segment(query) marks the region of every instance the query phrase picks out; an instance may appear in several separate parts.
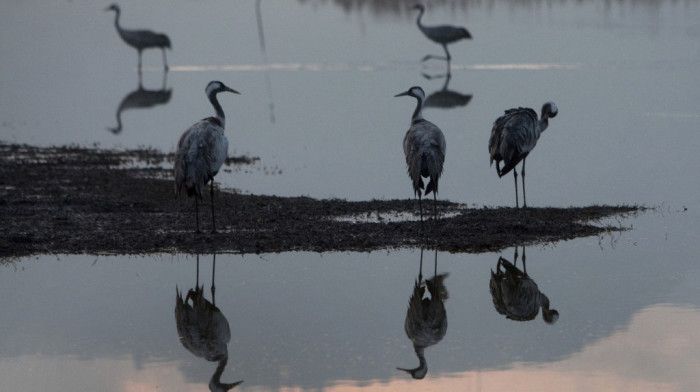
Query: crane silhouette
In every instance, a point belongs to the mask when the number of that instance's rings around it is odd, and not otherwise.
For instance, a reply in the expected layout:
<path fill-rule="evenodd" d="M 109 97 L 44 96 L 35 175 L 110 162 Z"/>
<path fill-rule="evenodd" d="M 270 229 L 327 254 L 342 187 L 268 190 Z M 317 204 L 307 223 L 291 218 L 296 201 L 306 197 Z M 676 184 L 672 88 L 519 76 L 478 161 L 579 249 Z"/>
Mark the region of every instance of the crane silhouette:
<path fill-rule="evenodd" d="M 208 98 L 215 110 L 215 116 L 206 118 L 194 124 L 182 134 L 178 142 L 174 167 L 175 187 L 176 197 L 180 194 L 184 185 L 188 197 L 194 196 L 197 227 L 196 233 L 199 233 L 198 200 L 202 200 L 203 190 L 207 182 L 211 181 L 210 193 L 211 197 L 212 225 L 212 233 L 216 233 L 214 206 L 214 188 L 213 179 L 226 159 L 228 152 L 228 140 L 224 134 L 225 124 L 225 115 L 216 95 L 223 92 L 239 93 L 219 81 L 212 81 L 206 86 L 205 91 Z"/>
<path fill-rule="evenodd" d="M 523 271 L 516 267 L 518 254 L 516 246 L 513 265 L 504 258 L 500 256 L 497 265 L 496 272 L 491 271 L 490 290 L 494 307 L 500 314 L 504 315 L 509 319 L 517 321 L 527 321 L 535 319 L 541 307 L 543 320 L 549 324 L 554 324 L 559 318 L 558 310 L 550 309 L 550 302 L 547 296 L 541 293 L 536 283 L 527 275 L 525 250 L 524 246 L 522 259 Z"/>
<path fill-rule="evenodd" d="M 118 134 L 122 132 L 122 124 L 121 115 L 123 111 L 136 108 L 150 108 L 157 105 L 164 105 L 170 101 L 172 93 L 172 89 L 165 89 L 166 81 L 165 77 L 164 77 L 162 89 L 158 90 L 143 89 L 141 78 L 139 76 L 139 84 L 137 89 L 127 94 L 122 100 L 117 108 L 116 115 L 117 126 L 113 128 L 108 128 L 108 130 L 115 134 Z"/>
<path fill-rule="evenodd" d="M 516 207 L 518 207 L 517 171 L 513 168 L 522 160 L 522 166 L 521 170 L 523 193 L 523 208 L 527 207 L 525 187 L 525 162 L 528 155 L 534 148 L 540 136 L 548 128 L 548 119 L 556 116 L 558 112 L 557 106 L 552 102 L 547 102 L 542 107 L 539 121 L 536 113 L 533 109 L 520 107 L 506 110 L 504 115 L 498 118 L 493 124 L 489 144 L 490 161 L 491 165 L 496 161 L 497 175 L 501 177 L 513 169 L 515 183 Z M 500 161 L 504 161 L 504 167 L 500 168 Z"/>
<path fill-rule="evenodd" d="M 433 278 L 423 281 L 422 273 L 423 251 L 421 247 L 419 275 L 415 282 L 412 294 L 410 298 L 404 325 L 404 329 L 407 336 L 411 341 L 419 361 L 419 366 L 413 369 L 397 368 L 410 374 L 415 379 L 423 379 L 427 373 L 428 368 L 424 353 L 425 348 L 435 345 L 443 339 L 447 330 L 447 317 L 444 302 L 449 296 L 443 281 L 450 275 L 446 273 L 437 275 L 437 250 L 435 250 L 434 273 Z M 425 295 L 426 286 L 430 295 L 429 299 Z"/>
<path fill-rule="evenodd" d="M 242 383 L 242 380 L 234 383 L 221 383 L 221 377 L 228 360 L 228 345 L 231 336 L 229 323 L 224 315 L 215 304 L 215 272 L 216 256 L 214 253 L 212 268 L 212 284 L 211 288 L 212 302 L 210 302 L 204 297 L 203 286 L 199 286 L 199 255 L 197 255 L 197 278 L 195 288 L 189 290 L 184 300 L 181 293 L 176 285 L 176 301 L 175 312 L 176 327 L 180 342 L 186 349 L 196 356 L 211 362 L 218 362 L 217 367 L 209 382 L 209 388 L 212 392 L 227 391 Z"/>
<path fill-rule="evenodd" d="M 473 96 L 472 94 L 465 94 L 449 89 L 448 86 L 451 79 L 451 74 L 448 68 L 448 72 L 444 75 L 445 79 L 445 82 L 441 90 L 436 91 L 427 96 L 424 105 L 427 108 L 431 107 L 436 108 L 447 109 L 466 106 L 471 100 Z M 431 76 L 424 74 L 425 78 L 432 79 L 439 77 L 437 76 Z"/>
<path fill-rule="evenodd" d="M 394 96 L 410 96 L 417 99 L 417 104 L 411 119 L 411 124 L 403 139 L 403 146 L 409 175 L 413 184 L 414 193 L 419 199 L 419 203 L 421 222 L 423 221 L 422 196 L 424 187 L 426 196 L 432 192 L 434 197 L 434 218 L 437 219 L 436 196 L 438 189 L 438 181 L 442 173 L 445 156 L 446 144 L 443 133 L 437 126 L 423 118 L 422 111 L 425 100 L 425 93 L 421 87 L 415 86 L 404 92 Z M 426 188 L 424 185 L 423 177 L 431 179 Z"/>
<path fill-rule="evenodd" d="M 425 7 L 421 4 L 418 4 L 411 8 L 419 10 L 419 15 L 416 22 L 420 30 L 428 39 L 441 45 L 445 52 L 445 57 L 431 55 L 427 55 L 421 60 L 425 61 L 432 58 L 437 59 L 443 59 L 450 63 L 451 57 L 447 45 L 462 39 L 471 39 L 472 37 L 468 30 L 466 28 L 449 25 L 426 26 L 422 24 L 421 19 L 425 11 Z"/>
<path fill-rule="evenodd" d="M 138 70 L 141 71 L 142 57 L 142 52 L 144 49 L 155 48 L 160 48 L 162 53 L 164 68 L 168 70 L 165 48 L 170 49 L 171 45 L 170 41 L 167 35 L 160 33 L 156 33 L 149 30 L 128 30 L 121 28 L 119 23 L 120 13 L 120 7 L 116 4 L 112 4 L 106 8 L 105 11 L 113 11 L 116 13 L 115 20 L 115 26 L 119 35 L 125 43 L 134 48 L 138 51 Z"/>

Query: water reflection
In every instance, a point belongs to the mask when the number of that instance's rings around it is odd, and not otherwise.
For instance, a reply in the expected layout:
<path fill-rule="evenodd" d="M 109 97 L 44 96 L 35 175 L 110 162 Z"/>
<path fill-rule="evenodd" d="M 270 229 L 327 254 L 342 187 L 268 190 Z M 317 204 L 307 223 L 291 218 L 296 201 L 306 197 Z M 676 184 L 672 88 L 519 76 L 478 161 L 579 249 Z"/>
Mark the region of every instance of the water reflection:
<path fill-rule="evenodd" d="M 141 74 L 139 71 L 138 84 L 138 88 L 125 96 L 120 103 L 116 111 L 116 116 L 117 126 L 113 128 L 106 128 L 114 134 L 120 134 L 122 130 L 122 124 L 121 115 L 124 110 L 138 108 L 150 108 L 159 105 L 164 105 L 170 101 L 172 93 L 172 89 L 166 89 L 167 77 L 167 71 L 165 71 L 163 77 L 163 82 L 160 90 L 149 90 L 143 88 Z"/>
<path fill-rule="evenodd" d="M 419 366 L 413 369 L 397 368 L 410 374 L 415 379 L 423 379 L 427 373 L 428 368 L 424 353 L 425 348 L 436 344 L 444 338 L 447 328 L 447 317 L 444 302 L 449 296 L 443 281 L 450 274 L 446 273 L 437 275 L 437 250 L 435 250 L 434 269 L 433 277 L 424 281 L 422 273 L 423 257 L 424 251 L 421 247 L 419 274 L 415 282 L 412 294 L 410 298 L 404 326 L 406 334 L 413 344 L 414 350 L 419 360 Z M 431 297 L 424 297 L 426 286 Z"/>
<path fill-rule="evenodd" d="M 256 0 L 256 18 L 258 30 L 259 42 L 260 47 L 263 58 L 266 65 L 264 69 L 265 83 L 266 81 L 266 88 L 269 99 L 270 102 L 268 106 L 270 111 L 270 120 L 273 125 L 275 123 L 274 104 L 272 96 L 272 89 L 270 77 L 269 61 L 267 56 L 264 33 L 262 15 L 261 4 L 261 0 Z"/>
<path fill-rule="evenodd" d="M 434 75 L 430 75 L 423 73 L 423 76 L 428 79 L 445 78 L 445 82 L 440 90 L 437 90 L 429 95 L 426 99 L 424 106 L 438 108 L 447 109 L 466 106 L 471 100 L 473 96 L 472 94 L 463 94 L 453 90 L 449 90 L 448 86 L 451 80 L 450 64 L 448 64 L 447 72 L 444 74 Z"/>
<path fill-rule="evenodd" d="M 502 257 L 498 259 L 496 271 L 491 270 L 490 290 L 494 307 L 498 313 L 504 315 L 509 319 L 517 321 L 527 321 L 535 319 L 541 307 L 543 320 L 549 324 L 554 324 L 559 318 L 558 310 L 550 309 L 550 302 L 547 296 L 542 293 L 535 282 L 527 275 L 525 250 L 523 246 L 522 271 L 516 267 L 518 256 L 518 251 L 516 246 L 513 263 Z"/>
<path fill-rule="evenodd" d="M 229 324 L 225 316 L 215 304 L 215 275 L 216 257 L 214 253 L 212 265 L 212 282 L 211 291 L 212 303 L 204 297 L 203 286 L 199 286 L 199 254 L 197 257 L 196 284 L 194 288 L 189 290 L 183 301 L 182 294 L 176 286 L 176 295 L 175 318 L 178 335 L 181 343 L 186 349 L 196 356 L 212 362 L 219 362 L 209 382 L 209 390 L 214 391 L 227 391 L 239 385 L 243 380 L 232 383 L 221 383 L 221 376 L 228 361 L 228 352 L 227 345 L 231 337 Z"/>

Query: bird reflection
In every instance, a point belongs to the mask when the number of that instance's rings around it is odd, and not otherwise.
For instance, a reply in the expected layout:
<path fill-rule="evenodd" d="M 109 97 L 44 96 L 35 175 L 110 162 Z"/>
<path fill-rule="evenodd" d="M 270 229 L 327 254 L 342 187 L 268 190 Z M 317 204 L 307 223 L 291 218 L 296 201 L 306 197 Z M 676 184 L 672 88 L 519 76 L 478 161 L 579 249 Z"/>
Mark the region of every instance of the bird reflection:
<path fill-rule="evenodd" d="M 521 321 L 527 321 L 535 319 L 541 307 L 543 320 L 549 324 L 554 324 L 559 318 L 558 310 L 550 309 L 550 302 L 547 296 L 541 293 L 537 285 L 527 274 L 525 249 L 523 246 L 523 255 L 522 259 L 523 271 L 516 267 L 518 254 L 516 246 L 513 264 L 499 256 L 496 271 L 491 271 L 490 287 L 494 308 L 501 314 L 512 320 Z"/>
<path fill-rule="evenodd" d="M 437 275 L 437 250 L 435 250 L 434 273 L 432 278 L 424 281 L 422 273 L 423 255 L 423 249 L 421 249 L 419 275 L 415 282 L 412 294 L 410 298 L 404 326 L 406 334 L 413 344 L 414 350 L 419 360 L 419 366 L 412 369 L 397 368 L 410 374 L 415 379 L 423 379 L 427 373 L 428 368 L 424 353 L 425 348 L 436 344 L 444 338 L 447 328 L 447 317 L 444 302 L 448 297 L 448 293 L 444 284 L 444 280 L 449 274 L 443 274 Z M 431 297 L 424 297 L 426 286 Z"/>
<path fill-rule="evenodd" d="M 227 345 L 230 340 L 230 329 L 228 321 L 215 304 L 215 286 L 214 282 L 215 272 L 216 255 L 213 255 L 211 297 L 213 302 L 208 301 L 204 296 L 203 286 L 199 286 L 199 255 L 197 255 L 197 278 L 195 288 L 189 290 L 184 300 L 182 294 L 176 286 L 176 299 L 175 316 L 177 331 L 181 344 L 189 351 L 196 356 L 212 362 L 219 362 L 209 382 L 209 391 L 227 391 L 239 385 L 243 380 L 232 383 L 221 383 L 221 377 L 228 360 L 228 354 Z"/>
<path fill-rule="evenodd" d="M 438 108 L 447 109 L 466 106 L 472 100 L 472 94 L 464 94 L 448 89 L 448 86 L 451 79 L 451 73 L 448 65 L 447 72 L 444 74 L 431 76 L 423 73 L 423 76 L 428 79 L 445 78 L 445 82 L 441 90 L 438 90 L 429 95 L 426 99 L 424 106 Z"/>
<path fill-rule="evenodd" d="M 164 74 L 162 88 L 159 90 L 152 90 L 144 89 L 142 83 L 141 75 L 139 72 L 139 83 L 137 89 L 127 94 L 122 100 L 117 108 L 116 115 L 117 126 L 113 128 L 106 128 L 111 132 L 115 134 L 121 133 L 122 127 L 121 115 L 124 110 L 139 108 L 150 108 L 159 105 L 164 105 L 170 101 L 172 93 L 172 89 L 167 89 L 165 88 L 167 80 L 167 70 Z"/>

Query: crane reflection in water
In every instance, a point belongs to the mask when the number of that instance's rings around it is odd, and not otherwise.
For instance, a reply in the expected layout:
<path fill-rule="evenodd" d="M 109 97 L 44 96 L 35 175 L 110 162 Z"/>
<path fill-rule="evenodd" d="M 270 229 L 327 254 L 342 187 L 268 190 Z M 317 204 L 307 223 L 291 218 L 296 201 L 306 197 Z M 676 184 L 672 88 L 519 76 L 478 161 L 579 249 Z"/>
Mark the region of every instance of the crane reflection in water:
<path fill-rule="evenodd" d="M 422 379 L 426 376 L 428 368 L 424 353 L 425 348 L 435 345 L 443 339 L 447 330 L 447 317 L 444 302 L 449 296 L 443 281 L 448 277 L 448 273 L 437 275 L 437 250 L 435 250 L 434 269 L 434 274 L 432 278 L 423 281 L 422 268 L 424 251 L 421 247 L 419 274 L 415 281 L 406 316 L 404 327 L 407 337 L 411 340 L 415 352 L 419 360 L 419 366 L 413 369 L 397 368 L 410 374 L 415 379 Z M 429 297 L 425 293 L 426 288 L 428 289 Z"/>
<path fill-rule="evenodd" d="M 116 135 L 121 133 L 123 128 L 121 117 L 123 111 L 131 109 L 144 109 L 151 108 L 158 105 L 165 105 L 170 101 L 172 94 L 172 88 L 166 89 L 167 79 L 167 71 L 164 71 L 162 86 L 160 90 L 152 90 L 143 88 L 141 73 L 138 74 L 138 88 L 132 91 L 125 96 L 120 103 L 116 111 L 116 116 L 117 126 L 112 128 L 108 127 L 109 131 Z"/>
<path fill-rule="evenodd" d="M 527 321 L 535 319 L 541 307 L 543 320 L 548 324 L 555 324 L 559 317 L 558 311 L 550 308 L 550 302 L 548 297 L 540 291 L 536 283 L 527 275 L 525 250 L 523 246 L 522 271 L 516 267 L 518 252 L 516 246 L 513 263 L 499 256 L 495 272 L 491 270 L 490 289 L 494 308 L 500 314 L 511 320 L 520 321 Z"/>
<path fill-rule="evenodd" d="M 176 287 L 175 321 L 180 342 L 187 350 L 196 356 L 212 362 L 219 362 L 209 381 L 209 388 L 211 392 L 227 391 L 239 385 L 243 380 L 232 383 L 222 383 L 221 378 L 228 361 L 228 344 L 231 337 L 229 324 L 227 319 L 215 304 L 215 275 L 216 255 L 213 254 L 212 271 L 211 302 L 204 297 L 203 285 L 199 286 L 199 255 L 197 255 L 196 287 L 189 290 L 184 299 L 181 291 Z"/>
<path fill-rule="evenodd" d="M 425 78 L 430 80 L 435 79 L 444 78 L 445 81 L 441 89 L 435 91 L 427 96 L 424 105 L 425 108 L 430 108 L 449 109 L 466 106 L 471 100 L 473 96 L 472 94 L 465 94 L 449 89 L 448 86 L 452 77 L 450 69 L 448 64 L 447 73 L 435 75 L 422 74 Z"/>

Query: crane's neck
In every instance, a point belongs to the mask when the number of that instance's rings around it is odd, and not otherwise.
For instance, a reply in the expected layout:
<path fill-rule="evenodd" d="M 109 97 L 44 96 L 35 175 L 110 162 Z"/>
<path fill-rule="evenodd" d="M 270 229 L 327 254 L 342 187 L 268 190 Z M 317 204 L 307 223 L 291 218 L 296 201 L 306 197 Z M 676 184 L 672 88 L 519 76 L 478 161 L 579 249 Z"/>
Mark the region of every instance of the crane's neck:
<path fill-rule="evenodd" d="M 423 103 L 423 98 L 419 97 L 416 97 L 417 101 L 417 103 L 416 107 L 412 116 L 412 122 L 423 119 L 422 114 L 422 110 L 424 102 Z"/>
<path fill-rule="evenodd" d="M 216 94 L 218 93 L 214 93 L 209 96 L 209 99 L 216 112 L 216 118 L 220 121 L 222 128 L 225 128 L 225 115 L 221 106 L 218 101 Z"/>
<path fill-rule="evenodd" d="M 539 125 L 539 132 L 538 136 L 546 130 L 548 126 L 548 118 L 545 116 L 541 118 L 538 125 Z"/>
<path fill-rule="evenodd" d="M 114 10 L 115 14 L 115 19 L 114 23 L 117 30 L 121 33 L 121 28 L 119 24 L 120 12 L 119 8 Z"/>
<path fill-rule="evenodd" d="M 425 28 L 424 27 L 422 24 L 421 19 L 424 13 L 424 8 L 420 7 L 422 8 L 417 9 L 419 10 L 419 14 L 416 21 L 417 25 L 421 31 Z"/>

